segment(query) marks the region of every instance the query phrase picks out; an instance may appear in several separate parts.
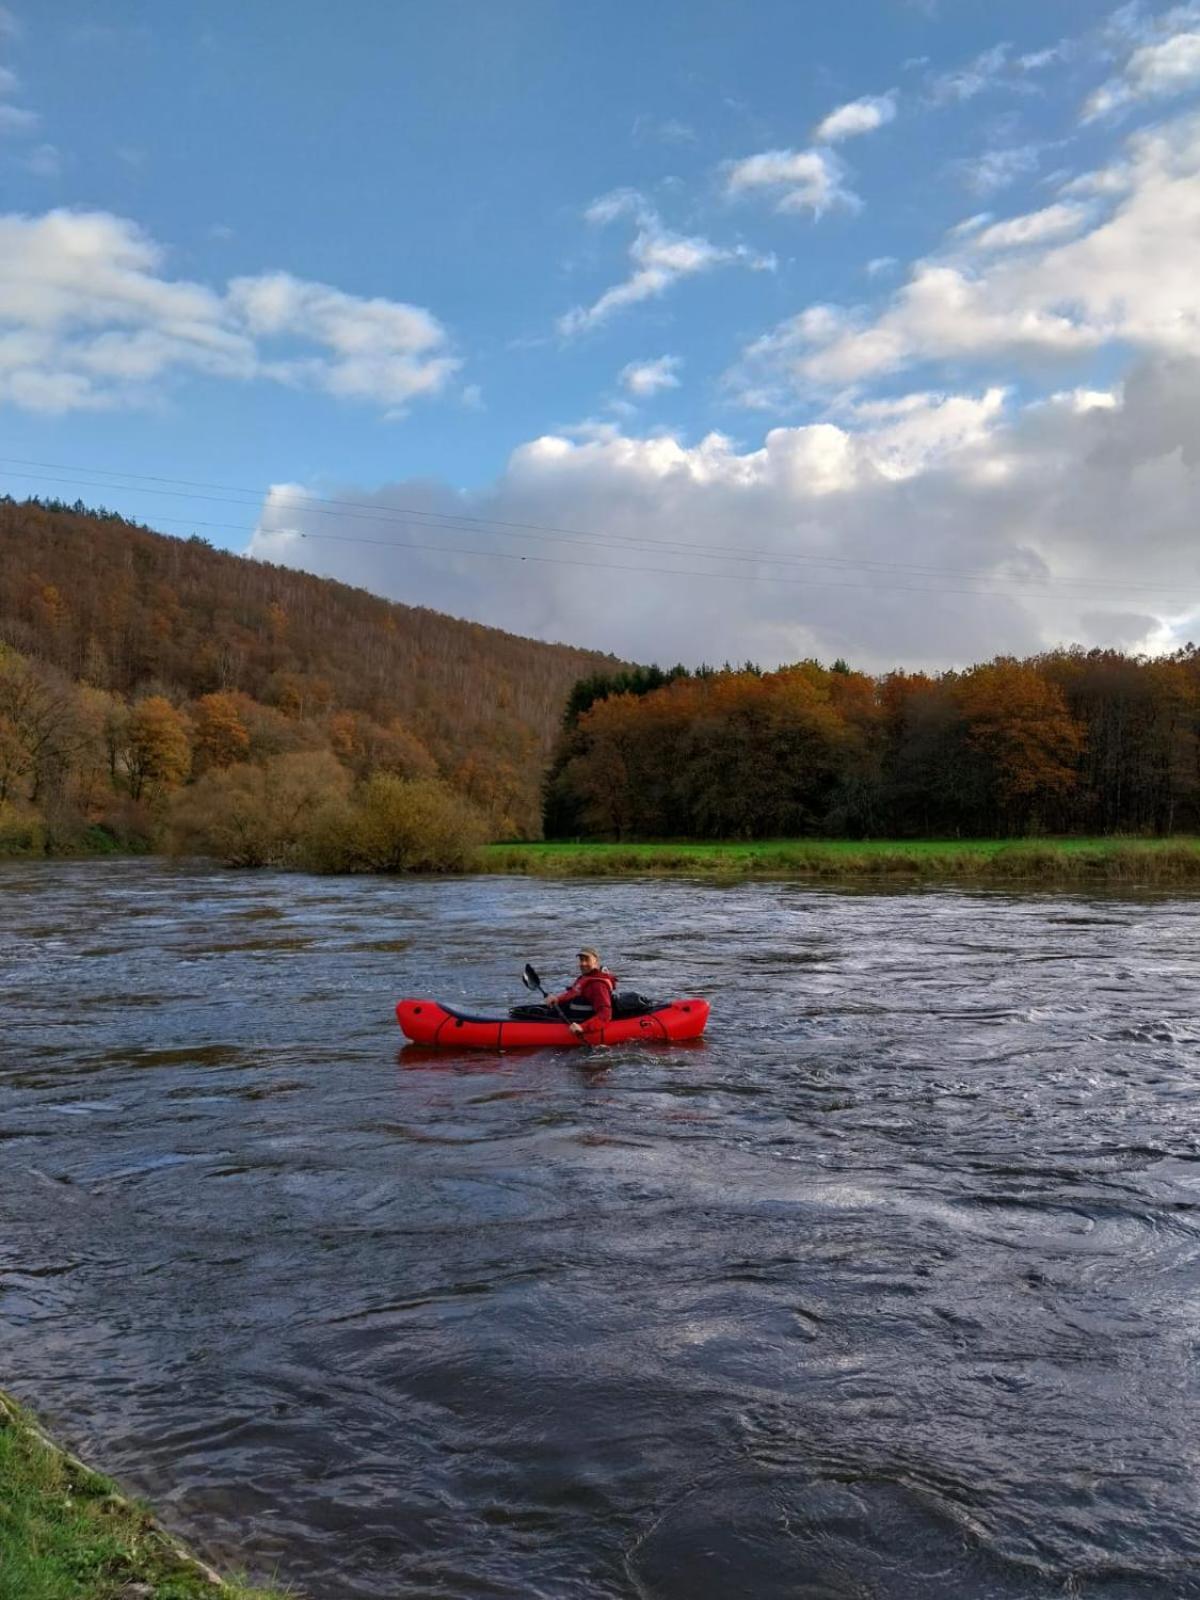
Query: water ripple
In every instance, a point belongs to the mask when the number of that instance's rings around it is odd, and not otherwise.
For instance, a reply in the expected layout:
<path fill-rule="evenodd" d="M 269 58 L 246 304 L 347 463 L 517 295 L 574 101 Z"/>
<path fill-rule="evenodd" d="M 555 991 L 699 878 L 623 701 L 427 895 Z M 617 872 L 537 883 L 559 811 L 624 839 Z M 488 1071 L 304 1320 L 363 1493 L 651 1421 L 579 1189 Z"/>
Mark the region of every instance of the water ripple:
<path fill-rule="evenodd" d="M 1196 1282 L 1200 1264 L 1200 920 L 1188 899 L 943 892 L 839 894 L 792 884 L 320 881 L 142 861 L 0 867 L 0 1377 L 216 1558 L 289 1578 L 323 1600 L 395 1600 L 403 1596 L 765 1600 L 1200 1600 Z M 472 1009 L 508 1002 L 524 958 L 557 975 L 586 933 L 639 990 L 710 995 L 712 1032 L 695 1046 L 485 1056 L 400 1049 L 390 1008 L 400 993 L 430 993 Z"/>

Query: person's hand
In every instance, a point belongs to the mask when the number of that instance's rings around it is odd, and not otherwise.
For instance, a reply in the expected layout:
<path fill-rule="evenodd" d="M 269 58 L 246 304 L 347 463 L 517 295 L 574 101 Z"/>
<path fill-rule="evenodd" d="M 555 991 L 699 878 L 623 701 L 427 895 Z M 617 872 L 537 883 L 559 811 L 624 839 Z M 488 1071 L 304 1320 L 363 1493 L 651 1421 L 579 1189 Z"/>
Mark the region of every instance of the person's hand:
<path fill-rule="evenodd" d="M 583 1035 L 583 1030 L 581 1026 L 578 1022 L 571 1022 L 569 1025 L 570 1031 L 577 1036 L 582 1037 Z"/>

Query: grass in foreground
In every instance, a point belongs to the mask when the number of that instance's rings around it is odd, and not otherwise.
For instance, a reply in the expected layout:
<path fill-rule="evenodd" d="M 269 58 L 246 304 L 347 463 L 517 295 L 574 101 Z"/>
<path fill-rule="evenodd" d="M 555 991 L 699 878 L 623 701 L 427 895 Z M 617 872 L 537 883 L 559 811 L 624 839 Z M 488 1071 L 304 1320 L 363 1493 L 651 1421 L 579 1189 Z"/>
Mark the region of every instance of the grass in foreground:
<path fill-rule="evenodd" d="M 656 873 L 682 875 L 950 880 L 986 883 L 1025 881 L 1113 883 L 1200 883 L 1200 839 L 1059 838 L 1020 841 L 1004 840 L 897 841 L 789 840 L 754 842 L 610 844 L 535 843 L 489 845 L 481 854 L 483 871 L 552 876 L 621 876 Z"/>
<path fill-rule="evenodd" d="M 123 1498 L 113 1483 L 64 1455 L 43 1439 L 26 1413 L 0 1393 L 0 1600 L 143 1600 L 283 1600 L 282 1593 L 222 1583 L 155 1524 L 147 1512 Z"/>

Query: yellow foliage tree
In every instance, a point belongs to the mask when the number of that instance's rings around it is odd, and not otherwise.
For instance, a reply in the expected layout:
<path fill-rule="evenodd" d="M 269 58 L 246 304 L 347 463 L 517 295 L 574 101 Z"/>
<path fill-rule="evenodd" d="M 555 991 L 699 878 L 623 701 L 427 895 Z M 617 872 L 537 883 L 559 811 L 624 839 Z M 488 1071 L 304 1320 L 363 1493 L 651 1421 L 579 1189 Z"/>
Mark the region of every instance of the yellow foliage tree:
<path fill-rule="evenodd" d="M 156 795 L 183 782 L 191 766 L 191 749 L 187 721 L 164 696 L 149 696 L 135 705 L 130 714 L 125 731 L 124 761 L 131 797 L 136 800 Z"/>
<path fill-rule="evenodd" d="M 227 767 L 245 759 L 250 749 L 250 733 L 240 715 L 239 696 L 225 692 L 214 692 L 201 697 L 196 703 L 194 714 L 195 729 L 194 756 L 198 770 Z"/>

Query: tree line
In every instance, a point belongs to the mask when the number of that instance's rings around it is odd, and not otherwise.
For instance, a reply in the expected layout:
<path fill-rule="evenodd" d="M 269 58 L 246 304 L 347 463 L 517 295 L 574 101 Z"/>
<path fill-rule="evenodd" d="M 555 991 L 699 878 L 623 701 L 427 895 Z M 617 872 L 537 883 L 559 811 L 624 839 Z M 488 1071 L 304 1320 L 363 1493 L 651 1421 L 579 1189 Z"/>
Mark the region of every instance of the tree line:
<path fill-rule="evenodd" d="M 620 667 L 611 656 L 540 642 L 387 600 L 337 582 L 216 550 L 201 538 L 168 538 L 110 511 L 61 502 L 0 500 L 0 807 L 9 829 L 65 845 L 97 828 L 124 845 L 158 839 L 175 792 L 242 765 L 262 769 L 283 758 L 328 757 L 353 787 L 364 788 L 374 776 L 442 784 L 481 817 L 486 831 L 503 837 L 537 837 L 541 824 L 541 780 L 566 696 L 579 677 Z"/>
<path fill-rule="evenodd" d="M 178 706 L 161 693 L 132 699 L 69 680 L 64 674 L 0 644 L 0 855 L 167 849 L 210 855 L 236 866 L 298 866 L 327 871 L 460 870 L 493 829 L 482 810 L 438 776 L 431 756 L 398 726 L 373 732 L 348 712 L 296 721 L 237 692 L 214 692 Z"/>
<path fill-rule="evenodd" d="M 545 786 L 544 832 L 551 838 L 991 837 L 1107 833 L 1157 834 L 1200 831 L 1200 652 L 1191 645 L 1166 658 L 1131 657 L 1114 650 L 1062 649 L 1024 660 L 1004 657 L 963 670 L 935 674 L 895 671 L 879 677 L 807 660 L 767 673 L 754 666 L 637 676 L 594 674 L 573 691 Z"/>

